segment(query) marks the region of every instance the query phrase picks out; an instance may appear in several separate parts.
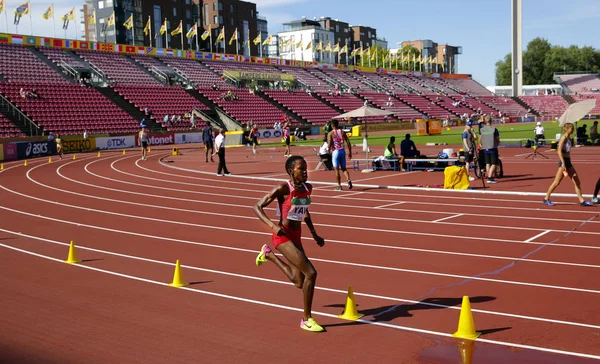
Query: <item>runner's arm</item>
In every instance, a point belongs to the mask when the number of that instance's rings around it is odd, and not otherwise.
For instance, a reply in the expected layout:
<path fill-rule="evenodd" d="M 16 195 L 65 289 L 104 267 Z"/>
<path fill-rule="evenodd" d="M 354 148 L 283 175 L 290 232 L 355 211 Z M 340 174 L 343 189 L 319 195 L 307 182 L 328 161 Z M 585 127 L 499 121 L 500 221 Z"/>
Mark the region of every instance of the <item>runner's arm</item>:
<path fill-rule="evenodd" d="M 279 225 L 274 223 L 265 213 L 264 208 L 271 204 L 274 201 L 280 198 L 282 198 L 287 194 L 289 194 L 289 188 L 285 182 L 274 189 L 266 195 L 260 200 L 257 203 L 254 207 L 254 211 L 258 218 L 264 223 L 275 233 L 280 236 L 285 234 L 285 230 Z"/>

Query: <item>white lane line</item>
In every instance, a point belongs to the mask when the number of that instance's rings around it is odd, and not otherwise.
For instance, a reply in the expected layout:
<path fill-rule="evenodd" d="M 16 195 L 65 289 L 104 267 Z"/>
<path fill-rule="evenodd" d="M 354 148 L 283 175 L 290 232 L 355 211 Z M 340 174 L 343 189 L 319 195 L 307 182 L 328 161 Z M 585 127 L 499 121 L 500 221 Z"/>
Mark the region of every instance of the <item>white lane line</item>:
<path fill-rule="evenodd" d="M 224 294 L 188 287 L 178 288 L 183 290 L 242 302 L 283 309 L 290 311 L 300 312 L 304 309 L 289 306 Z M 528 345 L 478 338 L 477 341 L 503 346 L 514 347 L 558 354 L 574 356 L 595 359 L 600 359 L 600 356 L 589 354 Z M 357 322 L 404 331 L 414 332 L 443 337 L 452 338 L 452 335 L 448 333 L 402 326 L 388 323 L 373 321 L 369 321 L 365 319 L 360 319 L 355 322 Z M 73 265 L 73 267 L 85 269 L 129 279 L 157 285 L 165 287 L 169 287 L 167 283 L 148 279 L 131 275 L 124 274 L 80 264 Z M 0 243 L 2 247 L 37 257 L 64 264 L 63 260 L 10 246 Z M 311 311 L 315 315 L 332 318 L 337 318 L 337 315 L 327 313 L 318 311 Z"/>
<path fill-rule="evenodd" d="M 456 190 L 448 189 L 435 189 L 436 192 L 445 193 L 492 195 L 500 196 L 504 195 L 515 196 L 534 196 L 541 197 L 546 195 L 546 192 L 504 191 L 499 190 L 479 189 Z M 174 166 L 166 164 L 159 160 L 159 163 L 166 168 L 175 169 L 188 172 L 202 174 L 208 174 L 212 175 L 212 173 Z M 426 191 L 430 190 L 419 187 L 399 186 L 386 186 L 386 188 L 394 190 Z M 238 175 L 233 175 L 232 178 L 256 180 L 269 180 L 278 182 L 282 180 L 269 178 Z M 573 198 L 578 197 L 574 194 L 564 193 L 554 193 L 552 196 Z M 318 184 L 331 186 L 335 187 L 335 183 L 327 182 L 313 181 L 312 184 Z M 371 188 L 378 188 L 381 186 L 375 185 L 357 184 L 356 187 Z M 593 194 L 584 194 L 583 197 L 591 198 Z"/>
<path fill-rule="evenodd" d="M 442 222 L 443 221 L 454 218 L 459 217 L 465 215 L 461 213 L 462 214 L 458 214 L 451 216 L 450 216 L 443 218 L 432 221 L 434 223 Z"/>
<path fill-rule="evenodd" d="M 403 204 L 406 202 L 394 202 L 396 203 L 392 203 L 380 206 L 375 207 L 375 209 L 380 209 L 389 207 L 397 205 Z"/>
<path fill-rule="evenodd" d="M 545 231 L 534 236 L 524 241 L 525 242 L 529 243 L 546 234 L 552 232 L 552 230 L 545 230 Z"/>
<path fill-rule="evenodd" d="M 375 265 L 315 258 L 310 258 L 314 261 L 318 261 L 332 264 L 365 268 L 370 269 L 409 273 L 420 275 L 437 276 L 462 279 L 467 280 L 482 281 L 513 285 L 534 287 L 599 294 L 600 291 L 588 289 L 562 286 L 558 286 L 526 282 L 503 280 L 454 274 L 407 269 Z M 182 242 L 188 244 L 204 246 L 230 250 L 250 252 L 256 255 L 256 251 L 226 246 L 194 242 L 153 235 L 137 233 L 121 230 L 103 227 L 54 218 L 47 216 L 25 212 L 9 208 L 4 206 L 0 206 L 1 209 L 19 213 L 28 216 L 57 222 L 100 230 L 148 238 L 170 241 Z M 196 226 L 228 231 L 243 232 L 254 234 L 267 235 L 272 235 L 269 233 L 263 233 L 232 228 L 218 227 L 172 221 L 168 221 L 154 218 L 142 217 L 112 212 L 104 212 L 106 214 L 145 220 L 156 222 L 166 222 L 179 225 Z M 93 209 L 68 205 L 73 207 L 89 211 L 93 211 Z"/>
<path fill-rule="evenodd" d="M 600 325 L 594 325 L 582 323 L 544 318 L 500 312 L 476 309 L 471 309 L 474 312 L 498 316 L 510 317 L 528 320 L 539 321 L 549 323 L 556 323 L 564 325 L 575 326 L 597 329 L 600 329 Z M 182 265 L 183 268 L 234 277 L 270 283 L 293 286 L 292 282 L 271 279 L 217 270 L 186 265 Z M 354 291 L 354 295 L 397 302 L 442 308 L 460 310 L 460 306 L 452 306 L 420 301 L 411 300 L 402 298 L 358 292 Z M 172 262 L 161 261 L 142 257 L 123 254 L 111 251 L 102 250 L 88 247 L 78 244 L 76 249 L 90 251 L 135 260 L 170 266 L 175 266 Z M 22 237 L 43 242 L 67 247 L 70 244 L 62 242 L 3 229 L 0 228 L 1 231 Z M 345 290 L 323 287 L 315 287 L 316 290 L 345 294 Z"/>
<path fill-rule="evenodd" d="M 389 177 L 403 176 L 415 173 L 417 173 L 417 171 L 412 171 L 408 172 L 399 172 L 394 174 L 390 174 L 381 176 L 374 177 L 361 179 L 356 180 L 356 182 L 363 182 L 371 180 L 380 179 L 384 178 Z"/>
<path fill-rule="evenodd" d="M 433 195 L 410 194 L 401 192 L 397 193 L 389 193 L 366 191 L 364 193 L 371 193 L 375 195 L 392 196 L 395 198 L 402 197 L 433 198 L 438 199 L 458 199 L 464 202 L 465 196 L 458 197 Z M 478 214 L 463 213 L 466 215 L 491 217 L 550 221 L 571 222 L 583 222 L 587 220 L 576 220 L 549 218 L 523 216 Z M 138 168 L 151 173 L 194 180 L 214 182 L 214 179 L 183 175 L 175 175 L 146 168 L 142 166 L 139 161 L 135 163 Z M 238 188 L 211 185 L 194 183 L 189 183 L 178 181 L 170 181 L 170 183 L 188 185 L 198 187 L 207 187 L 220 188 L 229 190 L 257 192 L 266 193 L 266 190 L 253 190 Z M 130 173 L 120 170 L 113 165 L 129 158 L 122 158 L 111 163 L 111 168 L 119 173 L 142 179 L 152 180 L 164 183 L 165 178 L 159 179 Z M 405 201 L 405 203 L 424 205 L 459 207 L 465 207 L 465 204 L 457 204 L 434 202 L 412 201 Z M 248 185 L 265 187 L 271 189 L 272 185 L 261 184 L 257 183 L 238 182 L 227 179 L 225 183 L 229 184 L 249 186 Z M 408 209 L 393 209 L 396 211 L 410 212 L 433 213 L 437 214 L 443 211 L 418 210 Z M 479 201 L 489 201 L 497 203 L 499 199 L 493 199 L 477 196 L 469 198 Z M 533 203 L 538 203 L 538 200 L 533 201 L 523 200 L 511 200 L 503 199 L 502 202 Z M 573 210 L 550 209 L 545 212 L 560 213 L 573 213 Z M 341 206 L 365 209 L 370 209 L 373 207 L 365 207 L 357 205 L 343 205 Z M 326 185 L 320 187 L 316 187 L 312 190 L 329 190 L 332 186 Z M 531 211 L 531 208 L 510 207 L 511 210 Z M 490 209 L 506 209 L 508 208 L 500 206 L 488 205 Z M 371 201 L 388 203 L 390 200 L 376 199 L 370 198 Z M 334 198 L 329 195 L 320 195 L 314 194 L 321 198 Z M 594 213 L 593 211 L 583 210 L 576 213 Z M 149 186 L 140 184 L 140 186 L 159 188 L 158 186 Z M 456 212 L 442 212 L 450 214 Z M 194 193 L 191 190 L 185 192 Z M 184 170 L 186 171 L 195 172 L 192 170 Z M 282 183 L 283 179 L 278 181 Z M 591 223 L 600 223 L 592 221 Z"/>
<path fill-rule="evenodd" d="M 365 193 L 363 192 L 354 192 L 352 193 L 345 193 L 332 197 L 335 198 L 346 198 L 351 196 L 355 196 Z"/>

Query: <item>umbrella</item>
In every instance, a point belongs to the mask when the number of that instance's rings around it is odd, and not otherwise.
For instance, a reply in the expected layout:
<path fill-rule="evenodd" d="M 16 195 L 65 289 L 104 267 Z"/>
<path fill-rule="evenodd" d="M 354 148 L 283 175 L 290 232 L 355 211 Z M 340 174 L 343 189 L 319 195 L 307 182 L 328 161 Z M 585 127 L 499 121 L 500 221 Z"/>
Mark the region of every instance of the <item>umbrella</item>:
<path fill-rule="evenodd" d="M 391 112 L 371 107 L 366 105 L 357 109 L 340 115 L 333 118 L 358 118 L 376 116 L 382 116 L 394 114 Z M 366 158 L 368 161 L 369 150 L 367 138 L 368 137 L 366 133 L 363 142 L 363 149 L 366 153 Z M 372 172 L 374 169 L 366 169 L 362 172 Z M 366 126 L 366 120 L 365 122 L 365 128 Z"/>
<path fill-rule="evenodd" d="M 586 115 L 595 107 L 596 103 L 596 99 L 588 99 L 583 101 L 572 104 L 568 107 L 559 119 L 559 125 L 563 126 L 567 123 L 574 123 L 580 120 Z"/>
<path fill-rule="evenodd" d="M 367 106 L 362 106 L 362 107 L 344 114 L 334 117 L 335 118 L 356 118 L 376 116 L 382 116 L 394 114 L 391 112 L 371 107 Z"/>

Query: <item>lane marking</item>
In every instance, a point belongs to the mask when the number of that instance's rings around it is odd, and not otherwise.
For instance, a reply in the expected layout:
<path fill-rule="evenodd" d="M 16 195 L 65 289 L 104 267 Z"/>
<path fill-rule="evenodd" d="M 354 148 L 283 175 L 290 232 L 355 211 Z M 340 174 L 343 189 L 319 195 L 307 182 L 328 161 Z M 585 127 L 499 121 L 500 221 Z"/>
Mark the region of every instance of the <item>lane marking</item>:
<path fill-rule="evenodd" d="M 525 242 L 531 242 L 544 235 L 548 233 L 552 232 L 552 230 L 545 230 L 545 231 L 535 236 L 524 241 Z"/>
<path fill-rule="evenodd" d="M 571 291 L 599 294 L 600 291 L 588 289 L 571 287 L 549 285 L 517 281 L 512 281 L 470 276 L 417 270 L 358 263 L 339 261 L 317 258 L 310 258 L 314 261 L 318 261 L 333 264 L 373 269 L 399 272 L 433 276 L 437 276 L 489 282 L 504 284 L 517 285 Z M 249 252 L 256 255 L 256 251 L 219 245 L 187 241 L 183 240 L 138 233 L 114 229 L 59 219 L 46 216 L 39 214 L 34 214 L 12 209 L 4 206 L 0 206 L 1 209 L 19 213 L 36 218 L 59 222 L 67 224 L 81 226 L 99 230 L 114 232 L 118 233 L 168 241 L 174 241 L 189 244 L 231 250 Z M 157 222 L 169 222 L 174 224 L 200 226 L 210 228 L 205 225 L 197 225 L 186 223 L 149 218 L 111 212 L 106 212 L 106 214 L 125 217 L 135 218 Z M 233 228 L 215 227 L 215 229 L 264 235 L 272 235 L 269 233 L 261 233 Z M 92 209 L 80 207 L 74 207 L 91 211 Z"/>
<path fill-rule="evenodd" d="M 180 289 L 196 293 L 248 303 L 298 312 L 303 312 L 303 309 L 274 303 L 246 298 L 187 287 L 181 287 Z M 478 338 L 477 341 L 501 346 L 521 348 L 557 354 L 567 355 L 595 359 L 600 359 L 600 356 L 589 354 L 529 345 L 526 345 L 494 340 Z M 359 319 L 354 322 L 389 328 L 397 330 L 413 332 L 448 338 L 453 338 L 451 334 L 436 331 L 396 325 L 389 323 L 371 321 L 364 319 Z M 171 288 L 167 283 L 152 280 L 136 276 L 124 274 L 80 264 L 75 264 L 74 267 L 90 270 L 119 277 Z M 10 246 L 0 243 L 2 247 L 40 258 L 64 264 L 63 260 Z M 312 311 L 313 314 L 325 317 L 338 319 L 336 315 L 318 311 Z"/>
<path fill-rule="evenodd" d="M 392 203 L 380 206 L 375 207 L 375 209 L 380 209 L 393 206 L 403 204 L 406 202 L 394 202 L 396 203 Z"/>
<path fill-rule="evenodd" d="M 356 196 L 365 193 L 363 192 L 353 192 L 351 193 L 345 193 L 332 197 L 335 198 L 344 198 L 352 196 Z"/>
<path fill-rule="evenodd" d="M 450 216 L 443 218 L 432 221 L 434 223 L 443 222 L 441 221 L 446 221 L 446 220 L 458 217 L 465 215 L 461 213 L 462 214 L 458 214 L 451 216 Z"/>
<path fill-rule="evenodd" d="M 600 329 L 600 326 L 596 325 L 567 321 L 559 320 L 530 316 L 477 309 L 471 309 L 475 312 L 492 315 L 510 317 L 549 323 L 555 323 L 572 326 L 576 326 L 596 329 Z M 186 265 L 182 265 L 183 268 L 216 274 L 270 283 L 293 286 L 291 282 L 229 272 Z M 452 306 L 388 296 L 358 292 L 354 292 L 355 295 L 360 296 L 391 301 L 441 308 L 445 308 L 457 310 L 461 310 L 461 306 Z M 76 249 L 84 250 L 111 255 L 134 260 L 159 264 L 163 265 L 174 266 L 173 262 L 168 262 L 130 255 L 83 246 L 78 244 Z M 43 242 L 67 247 L 70 244 L 58 241 L 3 229 L 0 228 L 1 231 L 22 237 Z M 345 294 L 348 292 L 344 290 L 323 287 L 315 287 L 316 290 Z M 281 254 L 276 255 L 281 256 Z"/>

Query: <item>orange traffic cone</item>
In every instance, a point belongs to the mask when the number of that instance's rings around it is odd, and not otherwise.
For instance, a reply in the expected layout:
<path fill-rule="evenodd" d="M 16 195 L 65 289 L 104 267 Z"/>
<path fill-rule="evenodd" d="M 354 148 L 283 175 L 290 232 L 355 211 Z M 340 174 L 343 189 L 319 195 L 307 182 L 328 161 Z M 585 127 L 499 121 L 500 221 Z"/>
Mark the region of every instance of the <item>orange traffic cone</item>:
<path fill-rule="evenodd" d="M 176 263 L 174 274 L 173 282 L 168 285 L 172 287 L 178 287 L 176 288 L 187 286 L 190 284 L 186 283 L 183 277 L 183 275 L 181 271 L 180 262 L 181 261 L 177 260 Z"/>
<path fill-rule="evenodd" d="M 347 295 L 347 298 L 344 312 L 340 315 L 338 315 L 338 318 L 354 321 L 364 316 L 363 314 L 358 314 L 354 298 L 353 293 L 352 287 L 349 287 Z"/>
<path fill-rule="evenodd" d="M 75 248 L 74 243 L 75 242 L 71 241 L 67 260 L 66 259 L 65 263 L 72 264 L 79 263 L 81 262 L 77 257 Z"/>
<path fill-rule="evenodd" d="M 469 297 L 464 295 L 463 298 L 459 320 L 458 329 L 452 336 L 459 338 L 473 340 L 482 334 L 475 331 L 475 327 L 470 304 Z"/>
<path fill-rule="evenodd" d="M 4 163 L 0 164 L 0 170 L 4 170 L 4 164 L 2 164 Z"/>

